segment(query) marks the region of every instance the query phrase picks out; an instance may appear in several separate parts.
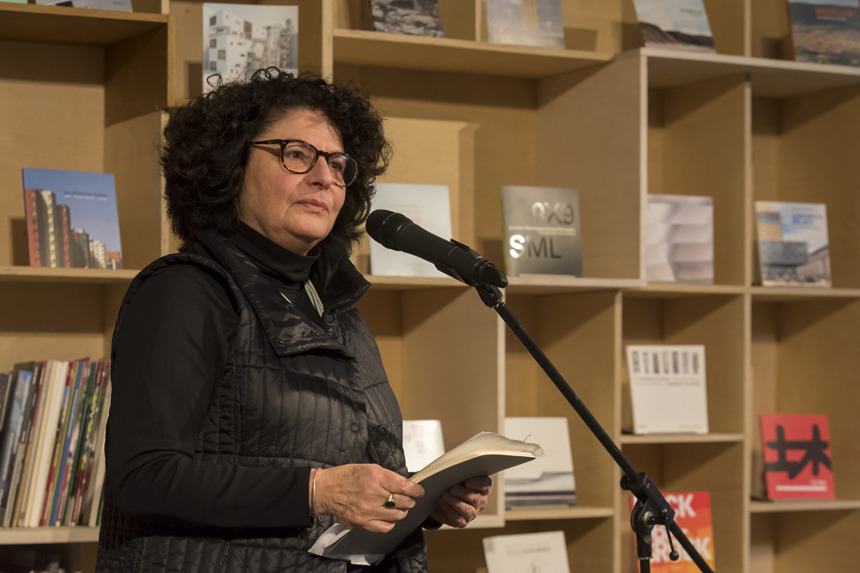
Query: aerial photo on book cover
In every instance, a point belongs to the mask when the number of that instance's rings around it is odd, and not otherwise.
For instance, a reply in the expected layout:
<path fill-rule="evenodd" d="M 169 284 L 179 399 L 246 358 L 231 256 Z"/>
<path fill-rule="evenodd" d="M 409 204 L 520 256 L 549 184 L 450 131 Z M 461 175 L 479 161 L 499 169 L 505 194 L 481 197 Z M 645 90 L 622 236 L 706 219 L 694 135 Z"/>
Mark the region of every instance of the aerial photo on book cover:
<path fill-rule="evenodd" d="M 521 186 L 502 186 L 501 191 L 505 245 L 505 255 L 506 273 L 511 276 L 530 274 L 544 274 L 567 275 L 581 277 L 583 273 L 578 193 L 576 189 Z"/>
<path fill-rule="evenodd" d="M 486 0 L 486 10 L 488 39 L 489 43 L 508 44 L 564 49 L 564 35 L 561 4 L 560 0 Z"/>
<path fill-rule="evenodd" d="M 634 0 L 639 26 L 645 47 L 664 48 L 692 51 L 715 52 L 714 41 L 703 0 Z"/>
<path fill-rule="evenodd" d="M 445 37 L 441 22 L 438 0 L 371 0 L 371 8 L 375 30 L 379 32 L 410 35 L 437 37 Z"/>
<path fill-rule="evenodd" d="M 214 80 L 210 83 L 209 77 L 219 74 L 223 81 L 242 80 L 257 69 L 273 67 L 292 73 L 298 73 L 298 6 L 289 6 L 203 3 L 203 89 L 205 94 L 214 88 Z"/>
<path fill-rule="evenodd" d="M 787 0 L 791 27 L 791 35 L 795 60 L 807 62 L 860 66 L 860 0 Z"/>
<path fill-rule="evenodd" d="M 755 205 L 756 211 L 760 284 L 764 286 L 798 286 L 831 287 L 831 269 L 826 206 L 822 204 L 757 201 Z"/>
<path fill-rule="evenodd" d="M 710 567 L 715 571 L 715 547 L 711 505 L 709 492 L 700 491 L 698 492 L 668 493 L 663 495 L 675 513 L 675 520 L 699 554 Z M 673 541 L 674 548 L 681 554 L 677 562 L 670 559 L 671 548 L 665 527 L 655 526 L 652 531 L 652 559 L 650 563 L 650 573 L 697 573 L 701 571 L 686 551 L 675 538 Z M 628 499 L 630 511 L 635 507 L 636 499 L 632 494 Z M 636 556 L 635 537 L 633 555 Z"/>
<path fill-rule="evenodd" d="M 23 169 L 25 212 L 27 226 L 30 267 L 119 269 L 123 267 L 115 186 L 113 174 L 43 169 Z"/>
<path fill-rule="evenodd" d="M 760 415 L 760 427 L 767 497 L 772 500 L 785 499 L 835 499 L 828 419 L 825 415 L 774 415 Z"/>

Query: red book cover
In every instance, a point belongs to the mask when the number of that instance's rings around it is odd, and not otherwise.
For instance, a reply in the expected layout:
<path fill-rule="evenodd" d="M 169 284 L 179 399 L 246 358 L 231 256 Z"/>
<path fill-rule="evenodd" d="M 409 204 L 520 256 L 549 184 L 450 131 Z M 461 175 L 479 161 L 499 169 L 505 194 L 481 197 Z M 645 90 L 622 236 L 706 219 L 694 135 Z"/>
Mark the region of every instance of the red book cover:
<path fill-rule="evenodd" d="M 835 499 L 832 469 L 828 421 L 827 416 L 819 415 L 760 415 L 760 421 L 765 475 L 768 498 L 773 500 L 780 499 Z"/>
<path fill-rule="evenodd" d="M 712 570 L 716 570 L 715 563 L 714 542 L 710 498 L 708 492 L 688 492 L 686 493 L 663 494 L 671 507 L 676 511 L 675 520 L 703 559 L 708 563 Z M 679 561 L 671 561 L 669 557 L 671 551 L 665 527 L 660 525 L 652 529 L 652 557 L 650 569 L 652 573 L 699 573 L 699 568 L 674 536 L 672 540 L 675 550 L 680 553 Z M 631 512 L 637 499 L 630 495 L 629 504 Z M 634 559 L 636 553 L 634 536 Z"/>

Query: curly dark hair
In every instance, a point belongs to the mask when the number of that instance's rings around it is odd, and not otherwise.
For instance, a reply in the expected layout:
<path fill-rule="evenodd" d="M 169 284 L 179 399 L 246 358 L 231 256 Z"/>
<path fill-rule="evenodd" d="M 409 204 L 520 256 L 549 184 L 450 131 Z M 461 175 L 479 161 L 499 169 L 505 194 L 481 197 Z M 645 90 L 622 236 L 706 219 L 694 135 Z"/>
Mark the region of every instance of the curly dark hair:
<path fill-rule="evenodd" d="M 188 246 L 201 231 L 214 230 L 228 236 L 235 232 L 238 224 L 237 203 L 243 184 L 252 141 L 281 118 L 285 112 L 299 108 L 320 112 L 325 115 L 340 134 L 346 153 L 355 159 L 358 165 L 358 177 L 347 189 L 344 203 L 331 231 L 323 243 L 350 253 L 360 238 L 360 229 L 369 212 L 374 180 L 387 169 L 392 150 L 384 136 L 381 117 L 371 104 L 368 97 L 352 87 L 334 84 L 315 74 L 304 73 L 295 77 L 274 67 L 255 71 L 247 81 L 225 83 L 218 77 L 213 91 L 200 96 L 178 111 L 165 128 L 161 162 L 166 182 L 167 208 L 174 232 Z"/>

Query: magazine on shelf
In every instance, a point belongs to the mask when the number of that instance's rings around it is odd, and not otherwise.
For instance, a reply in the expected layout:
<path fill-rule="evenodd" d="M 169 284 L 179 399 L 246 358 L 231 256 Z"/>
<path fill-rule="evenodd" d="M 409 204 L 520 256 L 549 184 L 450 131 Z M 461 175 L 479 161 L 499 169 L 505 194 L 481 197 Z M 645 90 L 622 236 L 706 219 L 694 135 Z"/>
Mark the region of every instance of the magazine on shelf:
<path fill-rule="evenodd" d="M 675 520 L 700 555 L 712 569 L 716 571 L 715 562 L 715 549 L 710 499 L 709 492 L 701 491 L 699 492 L 673 493 L 663 494 L 667 501 L 675 511 Z M 670 556 L 671 549 L 665 527 L 656 525 L 652 531 L 652 559 L 650 563 L 651 573 L 698 573 L 700 570 L 677 540 L 673 538 L 673 545 L 680 555 L 679 561 L 671 561 Z M 631 512 L 637 500 L 631 495 L 628 500 Z M 633 555 L 635 559 L 636 550 L 634 537 Z M 639 570 L 637 563 L 635 570 Z"/>
<path fill-rule="evenodd" d="M 99 9 L 119 11 L 132 12 L 133 9 L 131 0 L 35 0 L 35 4 L 41 5 L 60 6 L 93 9 Z"/>
<path fill-rule="evenodd" d="M 122 255 L 116 193 L 113 174 L 43 169 L 23 169 L 25 212 L 28 239 L 30 267 L 49 267 L 115 269 L 122 269 Z"/>
<path fill-rule="evenodd" d="M 372 209 L 383 209 L 402 214 L 427 231 L 445 239 L 452 238 L 452 227 L 448 186 L 393 183 L 378 183 L 372 203 Z M 375 240 L 370 242 L 371 274 L 381 276 L 448 277 L 432 264 L 418 257 L 402 252 L 388 249 Z"/>
<path fill-rule="evenodd" d="M 709 197 L 670 195 L 648 194 L 647 199 L 645 254 L 647 280 L 699 284 L 714 284 L 713 198 Z"/>
<path fill-rule="evenodd" d="M 528 509 L 538 506 L 571 507 L 576 506 L 576 491 L 567 417 L 506 417 L 505 422 L 505 434 L 508 438 L 529 440 L 540 444 L 544 454 L 531 463 L 518 466 L 505 471 L 505 508 L 508 510 L 521 508 Z"/>
<path fill-rule="evenodd" d="M 204 3 L 202 12 L 203 46 L 202 84 L 204 93 L 213 90 L 208 78 L 219 74 L 223 82 L 241 81 L 258 69 L 274 67 L 293 74 L 298 73 L 298 6 L 239 4 Z"/>
<path fill-rule="evenodd" d="M 630 396 L 632 419 L 625 429 L 636 434 L 679 433 L 708 434 L 708 417 L 706 383 L 705 347 L 701 345 L 627 345 L 626 352 L 630 386 Z"/>
<path fill-rule="evenodd" d="M 790 33 L 794 59 L 798 61 L 856 66 L 860 66 L 860 0 L 786 0 L 790 22 Z"/>
<path fill-rule="evenodd" d="M 835 499 L 828 419 L 826 415 L 793 415 L 778 414 L 759 416 L 764 476 L 768 500 L 797 499 Z"/>
<path fill-rule="evenodd" d="M 546 532 L 493 536 L 484 537 L 483 542 L 484 556 L 487 567 L 487 573 L 570 573 L 565 536 L 563 531 L 548 531 Z"/>
<path fill-rule="evenodd" d="M 539 454 L 540 448 L 537 444 L 509 439 L 491 432 L 482 432 L 449 451 L 412 476 L 411 480 L 421 485 L 425 492 L 403 520 L 397 522 L 393 529 L 385 533 L 376 533 L 361 529 L 351 529 L 342 524 L 337 524 L 324 533 L 310 550 L 314 554 L 349 560 L 356 564 L 376 563 L 392 550 L 427 519 L 437 506 L 440 496 L 453 485 L 461 483 L 471 477 L 490 475 L 533 460 Z"/>
<path fill-rule="evenodd" d="M 441 21 L 438 0 L 370 0 L 375 31 L 397 34 L 438 37 L 445 37 Z"/>
<path fill-rule="evenodd" d="M 646 47 L 662 48 L 706 52 L 715 52 L 714 41 L 703 0 L 633 0 L 644 45 Z"/>
<path fill-rule="evenodd" d="M 6 425 L 3 429 L 2 451 L 0 451 L 0 515 L 4 515 L 10 500 L 10 492 L 13 480 L 13 471 L 20 438 L 24 423 L 24 419 L 32 381 L 33 373 L 28 371 L 16 369 L 14 373 L 15 387 L 7 406 Z"/>
<path fill-rule="evenodd" d="M 831 287 L 831 269 L 826 206 L 822 204 L 758 201 L 754 204 L 756 210 L 758 249 L 757 282 L 764 286 L 796 286 Z"/>
<path fill-rule="evenodd" d="M 557 0 L 486 0 L 487 33 L 489 43 L 518 45 L 561 49 L 565 48 L 561 1 Z"/>
<path fill-rule="evenodd" d="M 567 275 L 581 277 L 583 273 L 578 194 L 577 189 L 519 186 L 502 186 L 501 191 L 506 272 L 510 277 L 531 274 L 544 274 Z"/>
<path fill-rule="evenodd" d="M 415 473 L 445 453 L 442 429 L 440 420 L 403 420 L 403 446 L 406 460 L 407 470 Z"/>

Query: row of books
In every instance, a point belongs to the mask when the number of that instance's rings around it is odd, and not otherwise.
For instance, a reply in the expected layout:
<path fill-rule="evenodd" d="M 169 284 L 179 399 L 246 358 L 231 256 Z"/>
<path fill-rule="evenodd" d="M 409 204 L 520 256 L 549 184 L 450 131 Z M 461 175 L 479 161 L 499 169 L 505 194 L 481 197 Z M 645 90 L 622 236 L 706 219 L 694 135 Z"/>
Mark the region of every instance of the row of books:
<path fill-rule="evenodd" d="M 92 361 L 86 358 L 74 361 L 51 360 L 16 364 L 13 371 L 0 374 L 0 419 L 2 452 L 0 456 L 0 517 L 3 527 L 38 527 L 42 526 L 99 525 L 101 501 L 105 470 L 103 450 L 105 429 L 110 400 L 110 361 L 104 360 Z"/>

